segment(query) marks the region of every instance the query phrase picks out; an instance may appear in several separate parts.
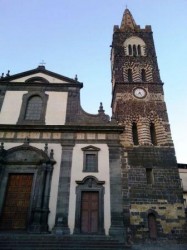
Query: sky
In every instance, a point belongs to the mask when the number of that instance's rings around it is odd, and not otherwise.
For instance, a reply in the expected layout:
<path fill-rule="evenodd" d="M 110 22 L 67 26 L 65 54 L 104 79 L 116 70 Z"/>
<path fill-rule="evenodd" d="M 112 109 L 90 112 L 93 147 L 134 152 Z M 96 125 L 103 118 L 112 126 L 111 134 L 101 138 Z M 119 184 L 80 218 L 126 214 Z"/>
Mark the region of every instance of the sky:
<path fill-rule="evenodd" d="M 81 91 L 81 105 L 85 111 L 94 114 L 98 112 L 99 104 L 102 101 L 106 113 L 111 115 L 111 77 L 110 54 L 110 46 L 112 41 L 113 25 L 120 25 L 123 13 L 126 7 L 130 10 L 137 24 L 143 28 L 146 25 L 151 25 L 152 27 L 158 62 L 161 78 L 164 83 L 165 100 L 167 105 L 173 140 L 175 145 L 177 160 L 180 163 L 187 163 L 187 59 L 187 0 L 85 0 L 0 0 L 0 74 L 9 70 L 11 75 L 33 69 L 37 67 L 44 60 L 46 69 L 63 75 L 72 78 L 78 75 L 78 80 L 84 84 L 84 88 Z"/>

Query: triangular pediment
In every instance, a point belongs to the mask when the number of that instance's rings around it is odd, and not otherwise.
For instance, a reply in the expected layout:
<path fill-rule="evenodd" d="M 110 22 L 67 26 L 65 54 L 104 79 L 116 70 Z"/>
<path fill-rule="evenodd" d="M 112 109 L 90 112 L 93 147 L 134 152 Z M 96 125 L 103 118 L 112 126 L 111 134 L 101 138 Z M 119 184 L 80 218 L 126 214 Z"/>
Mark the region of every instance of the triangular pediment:
<path fill-rule="evenodd" d="M 0 82 L 15 82 L 31 84 L 34 83 L 41 83 L 39 84 L 46 83 L 52 83 L 50 84 L 57 83 L 80 83 L 76 80 L 78 79 L 72 79 L 59 74 L 53 72 L 48 70 L 46 70 L 44 66 L 39 66 L 38 68 L 24 72 L 16 74 L 11 76 L 7 76 L 3 78 L 0 79 Z"/>
<path fill-rule="evenodd" d="M 94 146 L 90 145 L 88 146 L 87 146 L 83 148 L 82 147 L 82 151 L 101 151 L 99 150 L 101 149 Z"/>

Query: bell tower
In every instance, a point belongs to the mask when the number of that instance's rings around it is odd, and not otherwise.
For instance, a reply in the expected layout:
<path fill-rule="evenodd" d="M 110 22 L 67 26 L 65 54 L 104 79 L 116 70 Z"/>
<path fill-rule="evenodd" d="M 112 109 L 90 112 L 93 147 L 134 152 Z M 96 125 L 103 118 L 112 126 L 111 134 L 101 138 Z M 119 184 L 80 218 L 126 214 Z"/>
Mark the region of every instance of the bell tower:
<path fill-rule="evenodd" d="M 123 15 L 121 26 L 114 26 L 113 39 L 111 47 L 112 93 L 112 112 L 119 124 L 124 126 L 124 132 L 121 136 L 122 152 L 122 184 L 124 207 L 124 219 L 126 226 L 131 227 L 136 237 L 142 237 L 142 230 L 147 230 L 151 234 L 149 226 L 149 220 L 155 220 L 156 233 L 153 237 L 168 235 L 173 230 L 175 222 L 180 229 L 184 223 L 184 216 L 182 192 L 177 166 L 174 147 L 171 135 L 166 106 L 164 99 L 163 84 L 160 77 L 151 26 L 147 25 L 143 28 L 137 25 L 130 11 L 126 9 Z M 181 211 L 177 210 L 181 217 L 173 212 L 176 207 L 180 207 Z"/>
<path fill-rule="evenodd" d="M 111 56 L 112 68 L 112 85 L 113 89 L 112 104 L 112 110 L 117 120 L 125 126 L 124 141 L 125 146 L 142 145 L 173 145 L 171 137 L 170 128 L 167 114 L 166 105 L 164 101 L 163 84 L 160 77 L 152 33 L 151 26 L 147 26 L 142 30 L 139 25 L 136 24 L 129 10 L 126 9 L 123 16 L 120 28 L 114 25 L 114 30 Z"/>

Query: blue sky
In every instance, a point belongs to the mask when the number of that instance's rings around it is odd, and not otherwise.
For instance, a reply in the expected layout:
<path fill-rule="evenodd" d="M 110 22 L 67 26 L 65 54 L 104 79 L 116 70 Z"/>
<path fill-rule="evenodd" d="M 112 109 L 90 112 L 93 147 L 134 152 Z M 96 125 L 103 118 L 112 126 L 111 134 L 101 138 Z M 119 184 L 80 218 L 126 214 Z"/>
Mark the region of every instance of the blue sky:
<path fill-rule="evenodd" d="M 155 1 L 145 0 L 33 0 L 29 1 L 25 0 L 0 0 L 0 74 L 9 70 L 11 74 L 14 74 L 36 68 L 43 59 L 45 61 L 47 69 L 66 76 L 72 78 L 77 74 L 79 81 L 84 82 L 84 87 L 81 92 L 81 97 L 82 107 L 88 112 L 96 114 L 100 103 L 102 100 L 106 113 L 111 114 L 110 104 L 111 100 L 110 46 L 112 39 L 113 25 L 120 25 L 124 10 L 127 4 L 137 24 L 142 26 L 148 25 L 152 26 L 159 67 L 160 68 L 161 78 L 164 83 L 165 98 L 167 105 L 173 138 L 175 145 L 177 158 L 178 162 L 187 163 L 187 134 L 186 130 L 187 124 L 187 42 L 187 0 L 157 0 Z"/>

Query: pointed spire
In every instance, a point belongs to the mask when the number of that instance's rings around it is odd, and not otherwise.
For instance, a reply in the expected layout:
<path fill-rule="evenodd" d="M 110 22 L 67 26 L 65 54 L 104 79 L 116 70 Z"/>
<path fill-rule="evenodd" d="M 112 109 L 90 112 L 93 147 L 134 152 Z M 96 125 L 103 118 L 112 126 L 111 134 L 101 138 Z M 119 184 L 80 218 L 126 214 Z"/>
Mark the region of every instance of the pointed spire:
<path fill-rule="evenodd" d="M 128 11 L 130 10 L 126 8 L 124 12 L 122 20 L 120 29 L 131 29 L 133 30 L 137 28 L 136 22 L 135 21 L 130 11 Z"/>

